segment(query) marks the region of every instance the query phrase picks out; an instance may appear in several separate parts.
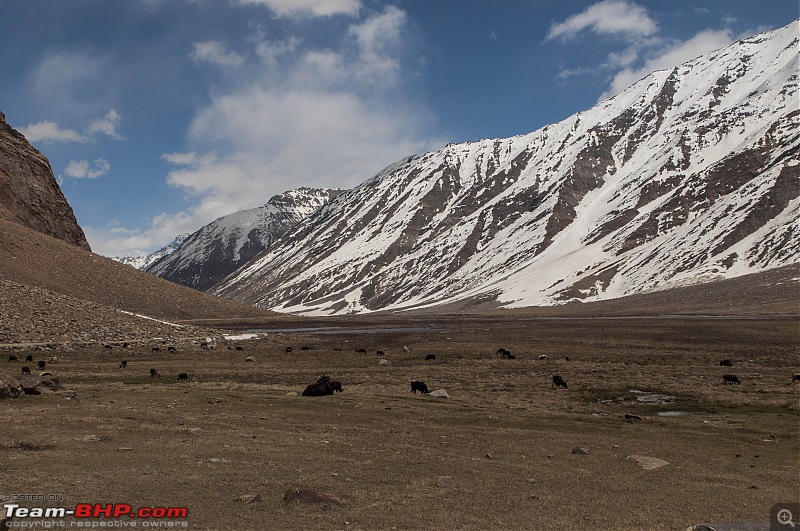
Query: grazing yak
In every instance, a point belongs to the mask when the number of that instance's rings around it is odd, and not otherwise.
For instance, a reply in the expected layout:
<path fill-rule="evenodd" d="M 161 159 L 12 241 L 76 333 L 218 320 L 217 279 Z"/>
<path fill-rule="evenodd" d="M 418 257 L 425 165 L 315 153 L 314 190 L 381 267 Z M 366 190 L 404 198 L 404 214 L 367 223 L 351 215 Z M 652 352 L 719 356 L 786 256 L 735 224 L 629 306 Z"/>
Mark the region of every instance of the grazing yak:
<path fill-rule="evenodd" d="M 794 383 L 796 381 L 800 381 L 800 374 L 793 374 L 792 383 Z"/>
<path fill-rule="evenodd" d="M 44 360 L 40 360 L 37 364 L 37 368 L 42 371 L 45 367 L 46 363 Z"/>
<path fill-rule="evenodd" d="M 151 368 L 150 371 L 150 377 L 152 378 L 159 377 L 160 379 L 160 375 L 158 372 L 155 368 Z"/>
<path fill-rule="evenodd" d="M 119 365 L 119 368 L 126 368 L 127 366 L 127 360 L 122 360 Z"/>
<path fill-rule="evenodd" d="M 730 383 L 731 385 L 736 384 L 741 384 L 740 379 L 735 375 L 727 374 L 723 376 L 723 383 L 724 385 Z"/>
<path fill-rule="evenodd" d="M 377 356 L 383 356 L 385 355 L 384 351 L 378 350 L 376 353 Z"/>
<path fill-rule="evenodd" d="M 434 354 L 428 354 L 427 356 L 426 354 L 425 361 L 433 360 L 436 360 L 436 355 Z"/>
<path fill-rule="evenodd" d="M 307 386 L 301 396 L 320 396 L 333 395 L 335 391 L 334 384 L 327 375 L 323 375 L 318 378 L 318 381 Z M 337 382 L 339 388 L 341 388 L 341 384 Z"/>
<path fill-rule="evenodd" d="M 176 379 L 179 380 L 188 380 L 188 374 L 184 372 L 178 375 Z"/>
<path fill-rule="evenodd" d="M 342 392 L 343 390 L 341 382 L 337 381 L 331 381 L 331 385 L 335 393 L 336 392 Z"/>
<path fill-rule="evenodd" d="M 308 351 L 311 349 L 307 346 L 302 346 L 301 349 L 301 351 Z"/>
<path fill-rule="evenodd" d="M 724 359 L 726 360 L 722 360 L 719 362 L 719 366 L 725 366 L 730 367 L 733 365 L 730 359 Z"/>
<path fill-rule="evenodd" d="M 7 361 L 10 362 L 17 362 L 19 361 L 19 357 L 16 355 L 10 355 Z"/>
<path fill-rule="evenodd" d="M 113 346 L 109 344 L 105 344 L 104 347 L 105 350 L 112 350 Z"/>
<path fill-rule="evenodd" d="M 244 351 L 244 347 L 242 346 L 236 346 L 235 349 L 237 351 Z"/>
<path fill-rule="evenodd" d="M 31 355 L 27 355 L 25 359 L 26 362 L 33 362 L 33 356 Z"/>
<path fill-rule="evenodd" d="M 553 386 L 557 389 L 562 387 L 567 390 L 567 384 L 561 375 L 557 374 L 552 376 L 552 380 Z"/>
<path fill-rule="evenodd" d="M 286 346 L 285 352 L 287 353 L 291 353 L 293 351 L 293 347 L 289 346 L 287 348 Z"/>
<path fill-rule="evenodd" d="M 154 353 L 160 353 L 160 347 L 152 347 L 152 350 L 150 350 Z"/>
<path fill-rule="evenodd" d="M 168 353 L 172 353 L 172 354 L 176 353 L 176 348 L 173 346 L 171 346 L 167 348 Z"/>
<path fill-rule="evenodd" d="M 417 380 L 411 380 L 411 392 L 415 394 L 418 390 L 423 394 L 429 394 L 430 392 L 425 382 Z"/>
<path fill-rule="evenodd" d="M 31 374 L 30 368 L 26 366 L 23 366 L 21 369 L 22 374 Z"/>
<path fill-rule="evenodd" d="M 363 348 L 357 348 L 359 349 L 354 349 L 354 352 L 359 353 L 367 354 L 367 350 Z"/>

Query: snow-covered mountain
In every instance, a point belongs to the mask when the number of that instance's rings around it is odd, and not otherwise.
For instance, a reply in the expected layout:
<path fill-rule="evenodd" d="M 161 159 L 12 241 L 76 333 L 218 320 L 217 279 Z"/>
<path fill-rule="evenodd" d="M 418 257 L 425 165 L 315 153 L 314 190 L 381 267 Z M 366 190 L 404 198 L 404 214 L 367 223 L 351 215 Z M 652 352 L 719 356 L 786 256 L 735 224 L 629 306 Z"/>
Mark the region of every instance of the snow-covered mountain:
<path fill-rule="evenodd" d="M 173 241 L 164 247 L 147 255 L 139 256 L 113 257 L 113 260 L 133 267 L 140 270 L 144 271 L 158 260 L 174 252 L 190 235 L 188 232 L 177 236 Z"/>
<path fill-rule="evenodd" d="M 234 213 L 217 219 L 186 238 L 176 251 L 150 265 L 147 271 L 160 277 L 203 291 L 209 288 L 236 270 L 278 239 L 287 231 L 338 194 L 340 190 L 301 188 L 274 196 L 263 206 Z"/>
<path fill-rule="evenodd" d="M 753 36 L 668 70 L 654 72 L 620 94 L 559 123 L 514 138 L 449 145 L 442 150 L 398 161 L 356 188 L 340 194 L 283 237 L 281 241 L 213 289 L 214 293 L 275 310 L 319 314 L 336 314 L 377 310 L 416 308 L 454 302 L 484 303 L 512 307 L 595 300 L 746 274 L 800 261 L 800 192 L 798 82 L 798 21 L 781 29 Z"/>

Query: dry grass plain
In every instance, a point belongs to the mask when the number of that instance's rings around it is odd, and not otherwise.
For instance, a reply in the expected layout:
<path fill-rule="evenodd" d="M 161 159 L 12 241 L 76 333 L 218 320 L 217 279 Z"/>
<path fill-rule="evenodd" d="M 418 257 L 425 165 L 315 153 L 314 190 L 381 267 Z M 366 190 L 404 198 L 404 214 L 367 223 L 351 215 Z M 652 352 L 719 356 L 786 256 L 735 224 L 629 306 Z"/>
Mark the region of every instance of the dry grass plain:
<path fill-rule="evenodd" d="M 696 523 L 767 522 L 774 503 L 800 500 L 800 384 L 791 384 L 792 374 L 800 371 L 798 318 L 723 319 L 703 318 L 548 319 L 507 315 L 320 322 L 326 326 L 436 328 L 376 333 L 352 332 L 325 335 L 271 334 L 262 339 L 237 342 L 245 352 L 219 347 L 211 352 L 182 342 L 176 354 L 152 354 L 148 344 L 108 353 L 97 347 L 55 353 L 62 360 L 49 368 L 79 398 L 72 400 L 49 395 L 0 401 L 3 494 L 35 493 L 64 495 L 66 507 L 83 502 L 188 507 L 190 529 L 681 529 Z M 303 487 L 334 494 L 342 504 L 286 504 L 282 498 L 287 489 Z M 344 393 L 318 398 L 301 397 L 301 391 L 323 373 L 343 382 Z M 449 393 L 449 400 L 409 393 L 412 378 Z M 660 405 L 641 402 L 634 390 L 670 395 L 675 402 Z M 670 464 L 645 471 L 629 455 L 660 457 Z M 550 377 L 558 372 L 568 382 L 568 390 L 553 390 Z M 725 373 L 737 374 L 741 385 L 721 385 Z M 501 346 L 518 357 L 506 361 L 495 354 Z M 376 350 L 384 350 L 391 365 L 380 365 Z M 689 411 L 687 416 L 658 416 L 663 411 Z M 642 422 L 625 422 L 625 413 L 643 416 Z M 160 380 L 148 377 L 151 366 L 162 372 Z M 189 382 L 175 381 L 178 372 L 188 372 Z M 257 494 L 261 500 L 246 504 L 241 498 Z M 733 360 L 733 368 L 718 366 L 725 357 Z M 571 453 L 574 446 L 587 449 L 586 455 Z M 2 369 L 20 370 L 3 359 Z M 129 360 L 127 369 L 117 367 L 122 358 Z"/>

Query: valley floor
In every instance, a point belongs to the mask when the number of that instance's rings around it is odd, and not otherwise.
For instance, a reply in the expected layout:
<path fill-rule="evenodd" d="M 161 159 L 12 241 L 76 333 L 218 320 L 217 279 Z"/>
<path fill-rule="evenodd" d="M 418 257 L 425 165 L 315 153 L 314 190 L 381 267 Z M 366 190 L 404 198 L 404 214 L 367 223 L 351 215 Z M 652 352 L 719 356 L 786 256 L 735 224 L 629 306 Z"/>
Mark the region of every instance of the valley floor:
<path fill-rule="evenodd" d="M 327 329 L 328 334 L 274 333 L 202 351 L 195 342 L 174 342 L 175 354 L 151 352 L 154 341 L 106 351 L 99 346 L 55 351 L 30 350 L 35 360 L 57 355 L 60 361 L 48 367 L 77 398 L 42 395 L 0 401 L 3 436 L 0 445 L 4 494 L 59 494 L 63 502 L 21 502 L 22 507 L 122 503 L 137 507 L 188 507 L 188 517 L 168 520 L 193 529 L 681 529 L 697 523 L 769 522 L 771 508 L 777 503 L 796 502 L 800 486 L 800 383 L 791 383 L 800 366 L 798 318 L 708 319 L 565 319 L 453 317 L 413 319 L 369 319 L 315 323 L 359 330 Z M 342 382 L 345 391 L 332 396 L 302 397 L 300 393 L 322 373 Z M 283 494 L 297 487 L 328 493 L 341 503 L 287 504 Z M 446 389 L 449 399 L 410 393 L 412 379 L 424 380 L 431 390 Z M 309 322 L 256 323 L 240 322 L 240 328 L 307 328 Z M 646 471 L 631 456 L 655 457 L 669 462 L 666 466 Z M 568 389 L 554 389 L 550 380 L 555 373 L 566 379 Z M 22 364 L 4 362 L 0 369 L 16 376 Z M 722 385 L 723 374 L 737 374 L 741 385 Z M 505 360 L 495 352 L 502 346 L 517 357 Z M 157 368 L 162 378 L 149 378 L 149 368 Z M 721 359 L 732 359 L 733 367 L 719 367 Z M 179 372 L 187 372 L 189 381 L 175 380 Z"/>

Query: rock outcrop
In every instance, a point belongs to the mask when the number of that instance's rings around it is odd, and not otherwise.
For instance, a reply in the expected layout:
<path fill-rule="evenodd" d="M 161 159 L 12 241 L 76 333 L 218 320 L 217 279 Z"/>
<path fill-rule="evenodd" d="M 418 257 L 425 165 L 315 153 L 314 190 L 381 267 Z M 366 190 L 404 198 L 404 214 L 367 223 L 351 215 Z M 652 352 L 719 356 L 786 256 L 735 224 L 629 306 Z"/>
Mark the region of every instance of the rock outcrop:
<path fill-rule="evenodd" d="M 19 223 L 30 228 L 89 250 L 90 246 L 55 178 L 48 159 L 30 144 L 24 136 L 6 123 L 5 115 L 0 111 L 0 217 Z"/>

